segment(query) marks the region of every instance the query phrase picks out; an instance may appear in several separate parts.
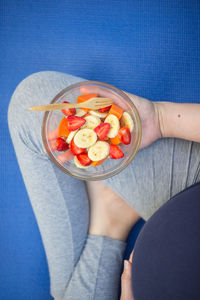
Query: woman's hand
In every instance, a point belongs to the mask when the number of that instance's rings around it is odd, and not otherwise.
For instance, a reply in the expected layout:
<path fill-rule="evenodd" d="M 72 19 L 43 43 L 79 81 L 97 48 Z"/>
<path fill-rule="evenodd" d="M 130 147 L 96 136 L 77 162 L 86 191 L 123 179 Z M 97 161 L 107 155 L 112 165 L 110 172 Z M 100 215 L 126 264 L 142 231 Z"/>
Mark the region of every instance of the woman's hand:
<path fill-rule="evenodd" d="M 157 104 L 157 102 L 152 102 L 148 100 L 130 93 L 125 92 L 130 99 L 132 100 L 138 111 L 141 119 L 142 127 L 142 136 L 140 148 L 146 147 L 158 139 L 162 137 L 159 121 L 159 111 L 160 105 Z M 98 95 L 99 89 L 100 88 L 95 87 L 82 87 L 80 91 L 84 94 L 91 93 L 97 93 Z M 101 91 L 103 97 L 109 97 L 110 95 L 105 91 Z M 113 96 L 114 100 L 115 96 Z"/>
<path fill-rule="evenodd" d="M 134 300 L 132 289 L 132 261 L 133 252 L 132 252 L 128 262 L 128 260 L 126 260 L 124 262 L 124 270 L 121 277 L 121 291 L 122 289 L 120 300 Z"/>
<path fill-rule="evenodd" d="M 152 102 L 148 100 L 138 96 L 136 96 L 130 93 L 125 92 L 130 99 L 132 100 L 138 111 L 141 119 L 142 127 L 142 136 L 140 148 L 146 147 L 158 139 L 162 137 L 159 121 L 159 111 L 160 105 L 157 104 L 157 102 Z M 91 93 L 97 93 L 97 95 L 99 91 L 97 87 L 82 87 L 80 91 L 84 94 Z M 103 97 L 109 97 L 110 95 L 105 91 L 103 91 Z M 113 96 L 114 100 L 115 96 Z"/>
<path fill-rule="evenodd" d="M 140 148 L 146 147 L 158 139 L 162 137 L 159 121 L 159 115 L 158 106 L 156 102 L 152 102 L 148 100 L 141 97 L 139 97 L 129 93 L 126 93 L 133 102 L 137 109 L 139 113 L 141 119 L 142 127 L 142 136 Z"/>

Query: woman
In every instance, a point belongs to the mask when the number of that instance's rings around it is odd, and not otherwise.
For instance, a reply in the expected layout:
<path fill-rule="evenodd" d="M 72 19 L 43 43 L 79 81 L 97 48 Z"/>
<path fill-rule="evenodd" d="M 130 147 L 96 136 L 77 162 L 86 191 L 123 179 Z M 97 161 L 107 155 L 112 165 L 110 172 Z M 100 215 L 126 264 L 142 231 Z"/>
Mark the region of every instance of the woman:
<path fill-rule="evenodd" d="M 27 108 L 34 105 L 49 103 L 59 91 L 74 83 L 82 81 L 83 79 L 56 72 L 40 72 L 30 76 L 20 83 L 12 97 L 8 112 L 9 128 L 23 177 L 40 230 L 44 245 L 48 262 L 51 284 L 51 295 L 57 299 L 106 299 L 118 299 L 120 279 L 126 238 L 130 230 L 141 216 L 147 221 L 161 205 L 173 196 L 187 187 L 200 180 L 200 144 L 192 142 L 200 142 L 199 125 L 200 104 L 153 103 L 145 99 L 129 94 L 140 114 L 142 121 L 143 132 L 141 148 L 146 147 L 139 151 L 131 165 L 118 175 L 101 182 L 83 182 L 66 175 L 53 165 L 44 151 L 41 136 L 41 127 L 43 114 L 28 111 Z M 159 139 L 162 137 L 171 137 L 168 139 Z M 56 136 L 49 137 L 52 141 Z"/>
<path fill-rule="evenodd" d="M 151 300 L 155 299 L 170 300 L 200 300 L 199 280 L 200 260 L 200 182 L 186 189 L 175 196 L 162 206 L 145 224 L 139 235 L 134 248 L 134 253 L 128 261 L 125 261 L 124 271 L 122 277 L 122 292 L 120 300 Z"/>

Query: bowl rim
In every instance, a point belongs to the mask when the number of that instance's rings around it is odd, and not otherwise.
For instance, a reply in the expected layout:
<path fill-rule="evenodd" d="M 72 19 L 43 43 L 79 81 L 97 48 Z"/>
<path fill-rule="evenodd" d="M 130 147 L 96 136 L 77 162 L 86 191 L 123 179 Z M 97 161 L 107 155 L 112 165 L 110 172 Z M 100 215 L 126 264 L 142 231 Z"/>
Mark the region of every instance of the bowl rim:
<path fill-rule="evenodd" d="M 41 132 L 43 144 L 47 154 L 52 162 L 61 170 L 65 173 L 77 179 L 88 181 L 94 181 L 103 180 L 112 177 L 116 175 L 126 168 L 131 162 L 134 158 L 139 149 L 141 141 L 142 133 L 142 126 L 140 116 L 136 107 L 133 102 L 128 96 L 126 93 L 121 90 L 110 84 L 99 81 L 90 81 L 86 80 L 88 81 L 83 81 L 72 84 L 62 90 L 52 99 L 51 104 L 57 101 L 59 98 L 72 89 L 87 85 L 89 86 L 92 85 L 98 85 L 96 86 L 102 85 L 102 87 L 105 87 L 113 90 L 128 102 L 135 114 L 136 119 L 138 127 L 138 138 L 137 143 L 135 149 L 132 154 L 127 161 L 118 168 L 117 169 L 110 172 L 107 175 L 103 174 L 99 175 L 95 175 L 90 177 L 79 175 L 75 175 L 69 171 L 56 160 L 54 156 L 49 149 L 46 137 L 46 129 L 47 119 L 50 112 L 46 111 L 43 118 Z"/>

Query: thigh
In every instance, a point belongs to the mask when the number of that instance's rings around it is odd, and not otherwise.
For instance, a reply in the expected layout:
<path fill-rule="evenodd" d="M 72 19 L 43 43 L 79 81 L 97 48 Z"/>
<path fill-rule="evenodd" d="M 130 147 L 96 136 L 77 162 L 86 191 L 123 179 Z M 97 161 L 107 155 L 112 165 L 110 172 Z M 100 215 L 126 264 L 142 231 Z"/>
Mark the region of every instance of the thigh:
<path fill-rule="evenodd" d="M 167 138 L 158 140 L 150 146 L 139 151 L 131 164 L 126 169 L 116 176 L 115 176 L 104 181 L 104 183 L 114 190 L 138 212 L 146 220 L 163 204 L 173 196 L 187 187 L 199 181 L 200 181 L 200 144 L 178 139 Z"/>
<path fill-rule="evenodd" d="M 50 271 L 51 286 L 51 290 L 61 290 L 65 288 L 68 278 L 79 258 L 84 246 L 87 237 L 89 218 L 89 211 L 88 200 L 84 182 L 71 177 L 65 174 L 52 164 L 47 155 L 43 150 L 43 145 L 41 135 L 41 129 L 43 113 L 39 112 L 30 112 L 27 108 L 34 105 L 49 103 L 58 92 L 69 85 L 83 79 L 60 73 L 54 72 L 41 72 L 32 75 L 22 81 L 13 94 L 9 108 L 8 115 L 9 127 L 19 164 L 30 200 L 37 220 L 43 241 Z"/>

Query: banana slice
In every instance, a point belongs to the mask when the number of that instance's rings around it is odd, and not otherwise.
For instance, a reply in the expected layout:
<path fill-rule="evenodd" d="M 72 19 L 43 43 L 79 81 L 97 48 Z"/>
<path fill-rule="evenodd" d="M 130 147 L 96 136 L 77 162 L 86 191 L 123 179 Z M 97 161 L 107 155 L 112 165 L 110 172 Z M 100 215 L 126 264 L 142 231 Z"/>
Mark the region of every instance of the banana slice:
<path fill-rule="evenodd" d="M 76 146 L 82 148 L 86 148 L 92 146 L 97 140 L 97 135 L 94 130 L 86 128 L 79 130 L 74 137 L 74 142 Z"/>
<path fill-rule="evenodd" d="M 99 118 L 95 116 L 89 115 L 90 116 L 86 116 L 84 119 L 86 120 L 86 122 L 81 128 L 81 129 L 85 128 L 89 129 L 93 129 L 97 127 L 101 122 L 100 118 Z"/>
<path fill-rule="evenodd" d="M 76 167 L 80 168 L 85 169 L 91 166 L 84 166 L 81 164 L 76 156 L 74 156 L 74 162 L 76 166 Z"/>
<path fill-rule="evenodd" d="M 113 137 L 117 136 L 120 126 L 119 120 L 115 115 L 111 114 L 104 120 L 104 123 L 110 123 L 111 126 L 109 131 L 107 135 L 110 138 L 115 138 Z"/>
<path fill-rule="evenodd" d="M 128 112 L 124 112 L 122 116 L 120 121 L 122 126 L 128 126 L 130 130 L 130 132 L 132 132 L 134 128 L 134 124 L 133 120 Z"/>
<path fill-rule="evenodd" d="M 77 108 L 76 111 L 76 112 L 75 116 L 82 117 L 86 114 L 86 113 L 87 112 L 82 109 Z"/>
<path fill-rule="evenodd" d="M 107 113 L 102 113 L 96 110 L 96 111 L 91 110 L 89 113 L 92 115 L 93 115 L 99 118 L 105 118 L 107 115 Z"/>
<path fill-rule="evenodd" d="M 88 153 L 88 157 L 93 161 L 99 161 L 107 157 L 109 153 L 109 149 L 110 147 L 108 143 L 103 141 L 97 141 L 94 145 L 89 148 Z"/>
<path fill-rule="evenodd" d="M 66 140 L 67 143 L 70 144 L 73 138 L 78 131 L 80 129 L 76 129 L 78 130 L 72 131 L 70 132 Z"/>

